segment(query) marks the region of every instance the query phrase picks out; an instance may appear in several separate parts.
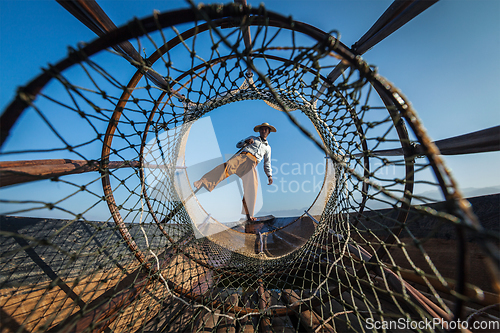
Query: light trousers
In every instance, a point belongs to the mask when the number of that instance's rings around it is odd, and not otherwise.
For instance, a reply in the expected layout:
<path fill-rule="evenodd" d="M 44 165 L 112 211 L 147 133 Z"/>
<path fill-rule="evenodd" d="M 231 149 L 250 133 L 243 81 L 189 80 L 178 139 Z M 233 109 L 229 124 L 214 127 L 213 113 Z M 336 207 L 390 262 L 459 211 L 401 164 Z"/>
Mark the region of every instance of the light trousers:
<path fill-rule="evenodd" d="M 210 192 L 223 180 L 234 174 L 238 175 L 242 180 L 244 191 L 244 201 L 248 209 L 248 213 L 252 218 L 254 213 L 258 186 L 258 178 L 256 168 L 257 160 L 253 155 L 244 152 L 233 157 L 225 163 L 219 165 L 204 175 L 196 184 L 200 183 Z M 242 214 L 246 214 L 244 205 L 242 209 Z"/>

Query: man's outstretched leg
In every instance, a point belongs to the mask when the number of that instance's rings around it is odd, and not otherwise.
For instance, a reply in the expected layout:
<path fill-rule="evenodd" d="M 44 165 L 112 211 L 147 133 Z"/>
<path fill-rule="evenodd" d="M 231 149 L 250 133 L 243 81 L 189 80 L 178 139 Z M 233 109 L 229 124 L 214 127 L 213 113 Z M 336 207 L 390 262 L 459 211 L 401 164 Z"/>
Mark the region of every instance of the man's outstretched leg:
<path fill-rule="evenodd" d="M 194 186 L 197 190 L 203 186 L 210 192 L 223 180 L 228 177 L 226 169 L 226 163 L 222 163 L 224 164 L 219 165 L 207 173 L 199 180 L 194 182 Z"/>
<path fill-rule="evenodd" d="M 200 180 L 194 182 L 194 187 L 197 189 L 204 187 L 211 192 L 221 181 L 225 179 L 231 175 L 236 173 L 239 175 L 244 174 L 254 168 L 255 164 L 255 159 L 253 156 L 245 154 L 240 154 L 232 158 L 225 163 L 219 165 L 210 171 L 205 174 Z"/>

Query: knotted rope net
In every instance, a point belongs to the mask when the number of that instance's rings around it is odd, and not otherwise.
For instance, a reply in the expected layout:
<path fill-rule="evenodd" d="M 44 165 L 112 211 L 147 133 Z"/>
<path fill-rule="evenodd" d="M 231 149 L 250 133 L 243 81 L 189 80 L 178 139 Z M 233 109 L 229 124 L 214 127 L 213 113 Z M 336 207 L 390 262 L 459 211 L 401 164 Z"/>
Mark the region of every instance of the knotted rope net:
<path fill-rule="evenodd" d="M 128 24 L 70 52 L 69 56 L 20 89 L 16 98 L 2 116 L 1 188 L 2 198 L 0 299 L 2 332 L 49 331 L 188 332 L 215 331 L 267 332 L 399 330 L 402 324 L 411 331 L 451 330 L 458 320 L 471 326 L 475 321 L 498 319 L 498 237 L 482 228 L 465 201 L 409 102 L 398 90 L 339 41 L 338 36 L 265 10 L 236 5 L 204 6 L 160 14 Z M 257 233 L 247 226 L 232 227 L 217 221 L 197 201 L 185 162 L 185 147 L 192 124 L 215 109 L 247 100 L 260 100 L 288 116 L 306 136 L 323 149 L 328 160 L 324 184 L 315 202 L 303 216 L 269 224 L 269 231 Z M 312 123 L 318 134 L 309 133 L 295 115 L 302 112 Z M 377 152 L 402 147 L 402 155 L 385 155 Z M 104 212 L 102 220 L 87 218 L 97 211 Z M 423 328 L 422 322 L 440 322 Z M 426 154 L 416 156 L 415 146 Z M 472 268 L 480 277 L 469 275 Z"/>

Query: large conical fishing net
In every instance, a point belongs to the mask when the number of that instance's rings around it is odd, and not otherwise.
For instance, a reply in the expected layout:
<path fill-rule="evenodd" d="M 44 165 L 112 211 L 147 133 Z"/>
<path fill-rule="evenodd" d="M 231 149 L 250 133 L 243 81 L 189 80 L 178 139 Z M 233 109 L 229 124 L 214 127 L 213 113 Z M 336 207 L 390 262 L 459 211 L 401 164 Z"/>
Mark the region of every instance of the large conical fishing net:
<path fill-rule="evenodd" d="M 2 116 L 2 195 L 0 304 L 2 332 L 50 331 L 191 332 L 397 331 L 403 328 L 416 331 L 438 331 L 456 328 L 456 324 L 498 320 L 498 238 L 483 229 L 462 197 L 412 108 L 401 93 L 340 42 L 335 35 L 265 10 L 234 5 L 205 6 L 160 14 L 131 23 L 71 52 L 68 58 L 49 68 L 22 90 Z M 317 198 L 302 216 L 260 222 L 266 229 L 250 224 L 229 225 L 216 220 L 197 199 L 185 162 L 185 149 L 192 124 L 216 108 L 249 100 L 260 100 L 288 116 L 327 156 L 324 184 Z M 318 133 L 310 134 L 296 119 L 301 112 L 311 121 Z M 379 152 L 400 147 L 401 153 L 387 156 Z M 90 218 L 96 212 L 106 212 L 100 221 Z"/>

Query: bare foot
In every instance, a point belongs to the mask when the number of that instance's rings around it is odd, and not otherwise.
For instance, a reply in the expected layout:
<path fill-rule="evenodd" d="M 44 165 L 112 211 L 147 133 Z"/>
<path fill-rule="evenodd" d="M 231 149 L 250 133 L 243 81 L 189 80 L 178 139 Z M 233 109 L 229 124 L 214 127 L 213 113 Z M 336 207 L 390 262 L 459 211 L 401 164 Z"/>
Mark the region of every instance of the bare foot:
<path fill-rule="evenodd" d="M 257 221 L 257 218 L 253 217 L 249 217 L 248 221 L 254 222 Z"/>
<path fill-rule="evenodd" d="M 196 189 L 200 189 L 200 188 L 202 185 L 202 181 L 200 180 L 196 181 L 195 180 L 194 184 L 193 184 Z"/>

